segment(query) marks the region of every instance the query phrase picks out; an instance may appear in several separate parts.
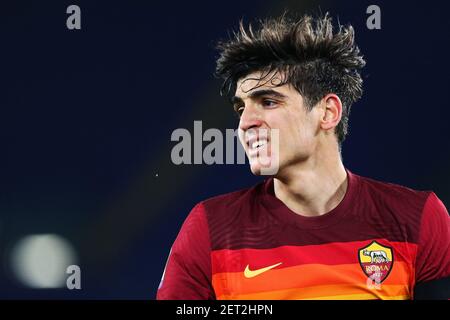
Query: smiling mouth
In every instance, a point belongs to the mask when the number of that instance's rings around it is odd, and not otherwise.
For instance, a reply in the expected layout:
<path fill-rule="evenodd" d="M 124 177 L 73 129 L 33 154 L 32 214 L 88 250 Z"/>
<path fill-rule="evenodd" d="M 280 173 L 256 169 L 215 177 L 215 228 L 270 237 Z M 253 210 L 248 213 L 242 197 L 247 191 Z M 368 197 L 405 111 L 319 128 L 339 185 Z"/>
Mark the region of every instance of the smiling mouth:
<path fill-rule="evenodd" d="M 269 142 L 267 139 L 263 139 L 255 141 L 254 141 L 248 144 L 248 156 L 254 158 L 252 157 L 257 157 L 262 156 L 268 152 L 264 152 L 263 150 L 267 150 L 266 147 L 268 146 Z M 262 155 L 261 153 L 262 151 Z"/>
<path fill-rule="evenodd" d="M 246 151 L 250 157 L 260 156 L 265 150 L 269 151 L 270 139 L 270 133 L 268 129 L 254 129 L 252 128 L 244 132 L 244 147 Z"/>
<path fill-rule="evenodd" d="M 266 140 L 259 140 L 261 141 L 256 141 L 251 144 L 250 148 L 251 150 L 254 149 L 258 149 L 266 145 L 267 145 L 268 141 Z"/>

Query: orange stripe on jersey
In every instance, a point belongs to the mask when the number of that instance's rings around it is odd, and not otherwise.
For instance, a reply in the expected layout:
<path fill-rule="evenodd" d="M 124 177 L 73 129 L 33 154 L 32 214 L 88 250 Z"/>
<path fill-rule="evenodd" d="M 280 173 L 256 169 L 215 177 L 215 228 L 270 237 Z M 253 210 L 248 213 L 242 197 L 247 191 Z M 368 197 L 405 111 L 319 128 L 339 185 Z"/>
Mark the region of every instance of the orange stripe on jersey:
<path fill-rule="evenodd" d="M 371 290 L 364 288 L 358 289 L 351 285 L 343 286 L 332 285 L 328 286 L 319 286 L 300 289 L 290 289 L 264 292 L 249 294 L 243 294 L 227 296 L 227 295 L 218 296 L 218 300 L 298 300 L 302 299 L 319 300 L 351 300 L 374 299 L 380 299 L 403 300 L 410 299 L 410 295 L 403 285 L 383 285 L 383 291 Z"/>
<path fill-rule="evenodd" d="M 276 248 L 266 249 L 243 249 L 231 250 L 227 249 L 212 251 L 211 255 L 212 263 L 212 273 L 233 272 L 240 272 L 244 270 L 248 264 L 251 269 L 257 269 L 276 264 L 280 262 L 283 264 L 277 268 L 282 268 L 306 264 L 318 264 L 333 265 L 359 263 L 358 258 L 358 250 L 367 245 L 369 241 L 354 241 L 352 242 L 336 242 L 319 245 L 295 246 L 281 246 Z M 418 245 L 404 242 L 390 242 L 383 239 L 375 239 L 380 243 L 391 247 L 394 251 L 394 260 L 412 263 Z"/>
<path fill-rule="evenodd" d="M 247 278 L 243 272 L 235 272 L 217 273 L 213 275 L 212 280 L 213 286 L 217 297 L 232 297 L 244 295 L 261 294 L 264 296 L 264 292 L 279 291 L 298 291 L 301 296 L 306 295 L 310 298 L 318 295 L 315 294 L 309 295 L 311 288 L 318 287 L 334 288 L 338 291 L 321 292 L 318 296 L 323 294 L 327 296 L 370 292 L 372 294 L 387 296 L 410 295 L 409 288 L 412 280 L 410 277 L 411 271 L 408 264 L 397 260 L 393 265 L 392 269 L 389 275 L 381 285 L 381 289 L 376 292 L 372 290 L 368 290 L 368 285 L 374 285 L 363 272 L 359 263 L 336 265 L 309 264 L 297 266 L 281 268 L 282 265 L 250 278 Z M 402 291 L 385 291 L 391 286 L 401 287 L 405 289 Z M 345 290 L 352 288 L 349 292 Z"/>

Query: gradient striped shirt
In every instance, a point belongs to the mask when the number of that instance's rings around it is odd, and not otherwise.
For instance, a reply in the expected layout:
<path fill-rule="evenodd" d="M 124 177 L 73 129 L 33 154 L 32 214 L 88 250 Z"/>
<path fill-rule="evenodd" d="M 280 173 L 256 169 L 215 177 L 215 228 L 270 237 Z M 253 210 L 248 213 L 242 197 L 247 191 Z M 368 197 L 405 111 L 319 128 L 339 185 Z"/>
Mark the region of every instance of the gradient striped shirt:
<path fill-rule="evenodd" d="M 414 295 L 414 288 L 417 283 L 448 277 L 450 273 L 450 219 L 446 208 L 433 192 L 415 190 L 358 176 L 347 170 L 348 180 L 347 192 L 338 206 L 326 214 L 316 217 L 306 217 L 295 213 L 275 196 L 272 177 L 251 188 L 215 197 L 198 203 L 187 217 L 172 247 L 160 286 L 157 293 L 157 299 L 370 299 L 411 299 Z"/>

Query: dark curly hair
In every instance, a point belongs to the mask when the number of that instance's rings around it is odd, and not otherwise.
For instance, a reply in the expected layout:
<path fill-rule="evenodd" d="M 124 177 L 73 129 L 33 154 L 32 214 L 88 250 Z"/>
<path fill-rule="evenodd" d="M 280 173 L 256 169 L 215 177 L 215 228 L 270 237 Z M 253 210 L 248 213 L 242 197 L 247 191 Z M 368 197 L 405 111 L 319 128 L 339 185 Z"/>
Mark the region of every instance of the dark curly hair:
<path fill-rule="evenodd" d="M 230 40 L 219 42 L 217 47 L 220 55 L 217 60 L 216 75 L 225 80 L 221 89 L 221 94 L 231 97 L 235 92 L 238 80 L 256 71 L 262 72 L 258 87 L 269 82 L 277 86 L 289 83 L 304 97 L 306 106 L 310 111 L 327 93 L 334 93 L 341 99 L 343 107 L 342 118 L 335 131 L 340 145 L 343 142 L 348 130 L 348 119 L 351 105 L 362 96 L 362 79 L 359 71 L 365 66 L 365 62 L 359 50 L 354 41 L 354 30 L 351 25 L 343 26 L 339 24 L 337 32 L 333 32 L 332 18 L 327 14 L 315 19 L 306 14 L 299 19 L 288 18 L 285 14 L 278 18 L 259 21 L 259 28 L 255 31 L 250 23 L 247 31 L 241 20 L 238 30 Z M 283 79 L 274 84 L 273 74 L 283 74 Z"/>

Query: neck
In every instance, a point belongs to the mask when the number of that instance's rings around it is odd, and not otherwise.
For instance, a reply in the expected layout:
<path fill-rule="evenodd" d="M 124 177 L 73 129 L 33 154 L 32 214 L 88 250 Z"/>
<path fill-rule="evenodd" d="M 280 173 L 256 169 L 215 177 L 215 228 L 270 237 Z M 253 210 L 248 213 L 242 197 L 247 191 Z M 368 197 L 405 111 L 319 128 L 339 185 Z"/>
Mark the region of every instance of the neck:
<path fill-rule="evenodd" d="M 341 202 L 345 195 L 347 188 L 347 174 L 340 156 L 339 150 L 337 148 L 325 153 L 317 154 L 300 163 L 292 164 L 281 173 L 274 178 L 274 188 L 275 196 L 279 199 L 290 209 L 299 215 L 308 216 L 319 216 L 325 214 L 333 209 Z"/>

